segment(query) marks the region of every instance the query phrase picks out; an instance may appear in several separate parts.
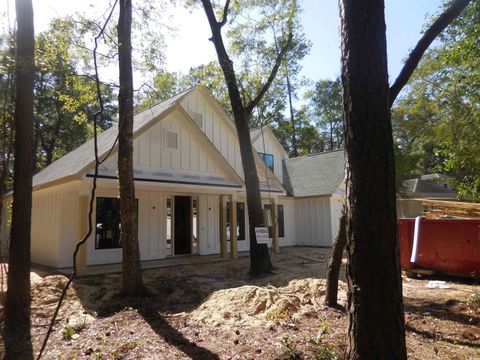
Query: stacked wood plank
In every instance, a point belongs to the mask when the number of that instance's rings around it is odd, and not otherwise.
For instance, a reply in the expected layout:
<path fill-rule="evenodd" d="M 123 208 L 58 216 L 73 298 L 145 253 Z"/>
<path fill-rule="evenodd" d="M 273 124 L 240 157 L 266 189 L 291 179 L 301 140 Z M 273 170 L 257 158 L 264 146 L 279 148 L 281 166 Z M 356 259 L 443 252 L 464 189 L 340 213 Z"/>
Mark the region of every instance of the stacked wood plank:
<path fill-rule="evenodd" d="M 457 218 L 480 219 L 480 203 L 461 202 L 457 201 L 438 200 L 422 199 L 417 199 L 422 202 L 425 217 L 433 219 L 444 218 L 452 217 Z"/>

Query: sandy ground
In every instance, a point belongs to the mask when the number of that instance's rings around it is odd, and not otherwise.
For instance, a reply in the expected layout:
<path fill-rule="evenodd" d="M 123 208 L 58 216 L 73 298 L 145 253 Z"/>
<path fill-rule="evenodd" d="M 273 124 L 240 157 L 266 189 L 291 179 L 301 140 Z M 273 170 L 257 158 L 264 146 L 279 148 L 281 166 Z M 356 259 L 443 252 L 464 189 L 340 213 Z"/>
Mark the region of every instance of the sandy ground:
<path fill-rule="evenodd" d="M 327 352 L 331 358 L 340 357 L 346 346 L 347 315 L 344 311 L 327 308 L 323 304 L 326 249 L 296 247 L 282 250 L 282 254 L 273 256 L 272 261 L 276 267 L 275 274 L 261 279 L 249 280 L 247 274 L 249 260 L 245 257 L 229 261 L 144 270 L 144 281 L 153 294 L 147 298 L 139 299 L 119 298 L 116 294 L 121 283 L 121 274 L 98 275 L 78 278 L 73 284 L 62 307 L 44 357 L 46 359 L 304 359 L 318 359 Z M 450 278 L 442 278 L 448 289 L 430 289 L 426 287 L 433 278 L 414 280 L 403 278 L 408 351 L 410 359 L 480 359 L 480 306 L 474 306 L 473 295 L 480 292 L 480 287 L 471 282 Z M 32 329 L 34 347 L 38 350 L 66 279 L 63 275 L 50 275 L 44 271 L 32 271 Z M 339 297 L 341 305 L 346 303 L 346 285 L 341 281 Z"/>

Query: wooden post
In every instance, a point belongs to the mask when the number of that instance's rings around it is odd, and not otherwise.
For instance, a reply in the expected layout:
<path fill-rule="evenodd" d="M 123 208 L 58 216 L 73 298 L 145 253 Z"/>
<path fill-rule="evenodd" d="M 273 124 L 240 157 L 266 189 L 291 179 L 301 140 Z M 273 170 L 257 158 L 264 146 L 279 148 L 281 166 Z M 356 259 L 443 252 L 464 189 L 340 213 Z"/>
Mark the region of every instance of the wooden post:
<path fill-rule="evenodd" d="M 233 260 L 234 259 L 238 258 L 238 254 L 237 231 L 237 202 L 236 195 L 232 195 L 231 197 L 230 206 L 231 221 L 230 236 L 230 256 Z"/>
<path fill-rule="evenodd" d="M 88 230 L 88 210 L 89 196 L 80 194 L 79 199 L 78 210 L 79 214 L 78 219 L 79 217 L 78 228 L 78 241 L 81 241 L 86 234 Z M 86 268 L 87 256 L 87 249 L 88 239 L 87 242 L 81 246 L 79 251 L 77 260 L 78 270 L 82 271 L 81 270 Z M 95 240 L 96 235 L 95 230 L 91 236 Z"/>
<path fill-rule="evenodd" d="M 225 201 L 225 197 L 222 195 L 220 195 L 220 256 L 222 257 L 226 257 L 227 255 L 227 239 L 226 235 L 227 231 L 227 211 Z"/>
<path fill-rule="evenodd" d="M 272 239 L 272 247 L 273 251 L 277 254 L 279 254 L 279 244 L 278 217 L 278 210 L 277 203 L 275 198 L 271 198 L 272 210 L 272 220 L 273 224 Z"/>

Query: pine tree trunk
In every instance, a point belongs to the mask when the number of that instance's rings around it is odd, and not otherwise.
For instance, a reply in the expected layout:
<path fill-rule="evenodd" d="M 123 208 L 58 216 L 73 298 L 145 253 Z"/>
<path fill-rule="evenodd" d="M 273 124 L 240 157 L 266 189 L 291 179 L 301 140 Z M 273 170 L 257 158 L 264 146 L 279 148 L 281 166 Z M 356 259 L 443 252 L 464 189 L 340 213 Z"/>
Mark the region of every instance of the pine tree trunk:
<path fill-rule="evenodd" d="M 345 144 L 347 168 L 347 251 L 348 255 L 347 278 L 348 286 L 349 342 L 347 359 L 406 359 L 405 330 L 398 246 L 396 240 L 395 180 L 392 135 L 390 117 L 384 9 L 384 0 L 340 0 L 343 102 L 345 125 Z"/>
<path fill-rule="evenodd" d="M 346 235 L 346 212 L 345 207 L 343 207 L 340 219 L 338 232 L 332 248 L 332 253 L 327 267 L 326 284 L 326 292 L 324 302 L 325 305 L 331 307 L 338 307 L 338 284 L 339 276 L 342 260 L 343 251 L 346 245 L 347 240 Z"/>
<path fill-rule="evenodd" d="M 121 238 L 122 250 L 123 290 L 126 295 L 143 295 L 144 289 L 141 270 L 138 237 L 138 217 L 137 204 L 135 198 L 135 192 L 133 172 L 133 90 L 131 33 L 132 13 L 132 5 L 131 0 L 120 0 L 120 12 L 118 24 L 119 64 L 120 81 L 119 100 L 119 128 L 118 151 L 118 166 L 120 193 Z"/>
<path fill-rule="evenodd" d="M 16 0 L 17 25 L 16 90 L 14 124 L 15 128 L 14 165 L 14 187 L 11 232 L 7 286 L 8 286 L 5 304 L 5 333 L 6 359 L 28 359 L 33 357 L 30 329 L 30 268 L 31 256 L 30 251 L 32 190 L 33 124 L 33 90 L 34 68 L 34 37 L 33 10 L 31 0 Z"/>

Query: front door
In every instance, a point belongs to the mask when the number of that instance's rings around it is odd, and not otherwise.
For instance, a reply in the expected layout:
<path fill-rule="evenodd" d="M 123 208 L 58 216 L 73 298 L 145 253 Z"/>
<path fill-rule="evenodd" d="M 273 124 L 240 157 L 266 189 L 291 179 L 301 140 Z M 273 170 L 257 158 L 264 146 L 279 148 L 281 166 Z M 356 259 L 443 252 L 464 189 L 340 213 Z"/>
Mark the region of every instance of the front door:
<path fill-rule="evenodd" d="M 174 255 L 187 254 L 191 254 L 192 236 L 192 198 L 189 196 L 175 196 L 174 199 Z"/>

